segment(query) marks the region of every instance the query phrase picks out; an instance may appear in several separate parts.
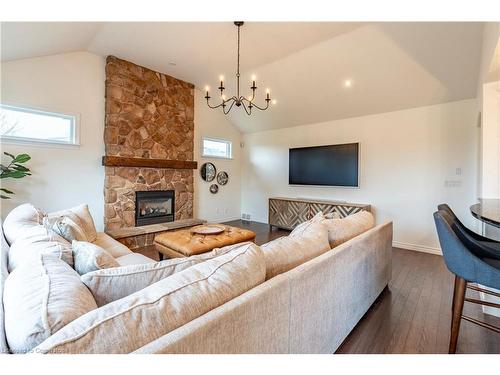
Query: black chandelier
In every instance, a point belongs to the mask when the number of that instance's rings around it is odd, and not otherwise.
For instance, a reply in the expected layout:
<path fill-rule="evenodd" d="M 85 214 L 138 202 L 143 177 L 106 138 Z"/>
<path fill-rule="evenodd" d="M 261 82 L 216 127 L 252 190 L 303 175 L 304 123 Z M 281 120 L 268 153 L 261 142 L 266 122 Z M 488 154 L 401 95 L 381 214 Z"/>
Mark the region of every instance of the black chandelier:
<path fill-rule="evenodd" d="M 220 87 L 217 88 L 220 90 L 221 103 L 214 106 L 210 105 L 209 86 L 206 87 L 206 94 L 205 98 L 209 107 L 213 109 L 222 108 L 224 114 L 228 114 L 235 104 L 238 107 L 243 107 L 247 115 L 251 115 L 253 108 L 263 111 L 268 109 L 271 101 L 269 88 L 266 91 L 266 98 L 265 100 L 266 104 L 263 108 L 259 106 L 254 102 L 256 89 L 257 89 L 255 76 L 252 77 L 252 86 L 249 88 L 252 90 L 252 94 L 247 98 L 241 95 L 240 94 L 240 27 L 245 23 L 242 21 L 235 21 L 234 23 L 238 29 L 238 38 L 237 61 L 237 71 L 236 75 L 237 81 L 237 95 L 227 99 L 224 93 L 225 88 L 224 85 L 224 77 L 220 76 Z M 273 99 L 273 105 L 275 102 Z"/>

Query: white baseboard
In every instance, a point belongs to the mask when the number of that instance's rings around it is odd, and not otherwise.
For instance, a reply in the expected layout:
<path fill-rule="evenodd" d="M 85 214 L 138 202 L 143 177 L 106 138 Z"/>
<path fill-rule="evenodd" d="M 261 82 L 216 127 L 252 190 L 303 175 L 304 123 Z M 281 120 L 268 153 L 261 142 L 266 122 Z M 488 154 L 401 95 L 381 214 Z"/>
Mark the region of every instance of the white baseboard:
<path fill-rule="evenodd" d="M 222 217 L 215 218 L 217 217 L 209 218 L 205 218 L 203 219 L 210 223 L 221 223 L 238 220 L 242 219 L 238 216 L 239 217 L 226 217 L 220 218 Z"/>
<path fill-rule="evenodd" d="M 393 241 L 393 247 L 409 250 L 422 252 L 437 255 L 442 255 L 441 249 L 439 248 L 421 245 L 406 243 L 395 241 Z"/>

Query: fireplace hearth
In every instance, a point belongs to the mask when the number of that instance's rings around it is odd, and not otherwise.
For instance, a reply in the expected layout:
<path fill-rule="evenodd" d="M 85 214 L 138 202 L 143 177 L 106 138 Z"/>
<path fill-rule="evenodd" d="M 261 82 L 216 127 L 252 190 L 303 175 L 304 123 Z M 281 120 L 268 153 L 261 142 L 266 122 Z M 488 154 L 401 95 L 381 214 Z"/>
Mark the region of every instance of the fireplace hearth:
<path fill-rule="evenodd" d="M 174 221 L 175 205 L 175 190 L 162 190 L 160 191 L 136 191 L 136 209 L 135 222 L 136 226 L 140 226 Z"/>

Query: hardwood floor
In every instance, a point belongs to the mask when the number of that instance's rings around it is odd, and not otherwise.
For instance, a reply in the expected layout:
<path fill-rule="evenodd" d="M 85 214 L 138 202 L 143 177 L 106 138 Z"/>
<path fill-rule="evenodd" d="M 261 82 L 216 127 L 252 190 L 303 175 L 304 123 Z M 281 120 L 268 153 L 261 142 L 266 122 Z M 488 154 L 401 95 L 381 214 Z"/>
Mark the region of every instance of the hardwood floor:
<path fill-rule="evenodd" d="M 392 279 L 388 287 L 382 293 L 341 346 L 335 353 L 447 353 L 451 318 L 451 303 L 453 287 L 453 276 L 447 269 L 441 256 L 394 248 L 393 253 Z M 500 353 L 500 335 L 462 320 L 458 344 L 457 353 Z M 237 220 L 225 224 L 253 230 L 256 234 L 256 244 L 262 244 L 280 236 L 287 235 L 288 231 L 274 229 L 270 232 L 269 225 L 260 223 Z M 500 319 L 483 313 L 478 305 L 465 303 L 464 314 L 500 326 Z M 478 298 L 478 293 L 470 290 L 466 294 Z"/>

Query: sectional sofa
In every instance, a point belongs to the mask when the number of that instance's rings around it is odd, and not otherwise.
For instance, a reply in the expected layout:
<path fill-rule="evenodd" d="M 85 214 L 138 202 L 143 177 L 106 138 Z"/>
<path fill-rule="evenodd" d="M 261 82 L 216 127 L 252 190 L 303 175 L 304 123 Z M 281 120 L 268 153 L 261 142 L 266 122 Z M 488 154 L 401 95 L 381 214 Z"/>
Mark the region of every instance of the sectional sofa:
<path fill-rule="evenodd" d="M 289 235 L 260 246 L 250 243 L 234 245 L 195 257 L 158 262 L 134 253 L 105 234 L 96 232 L 93 244 L 104 249 L 116 259 L 118 265 L 79 275 L 75 270 L 77 258 L 69 261 L 62 252 L 39 250 L 46 247 L 20 246 L 32 229 L 41 230 L 42 218 L 31 215 L 31 219 L 11 220 L 7 217 L 1 237 L 1 289 L 2 297 L 0 341 L 2 353 L 304 353 L 334 353 L 389 282 L 391 277 L 392 223 L 353 228 L 350 219 L 325 219 L 320 215 L 298 227 Z M 11 248 L 25 255 L 14 257 Z M 10 259 L 17 259 L 12 270 Z M 84 231 L 92 226 L 81 225 Z"/>

